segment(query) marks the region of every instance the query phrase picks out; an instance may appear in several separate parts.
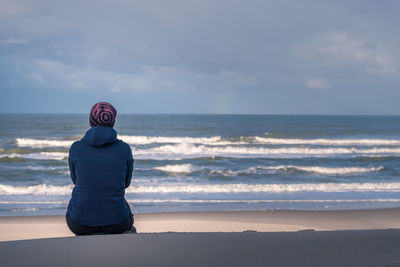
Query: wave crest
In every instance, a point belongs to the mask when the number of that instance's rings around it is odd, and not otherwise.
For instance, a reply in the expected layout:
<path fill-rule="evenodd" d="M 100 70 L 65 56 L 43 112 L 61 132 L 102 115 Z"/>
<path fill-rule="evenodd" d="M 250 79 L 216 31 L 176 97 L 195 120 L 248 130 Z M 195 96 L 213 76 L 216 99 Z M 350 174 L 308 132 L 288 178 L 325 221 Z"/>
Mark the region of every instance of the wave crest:
<path fill-rule="evenodd" d="M 310 184 L 245 184 L 242 183 L 238 184 L 225 184 L 203 185 L 182 185 L 160 186 L 155 186 L 133 187 L 128 189 L 126 193 L 280 193 L 314 191 L 323 192 L 341 192 L 354 191 L 358 192 L 379 191 L 379 192 L 384 191 L 396 192 L 400 191 L 400 183 L 332 183 Z"/>
<path fill-rule="evenodd" d="M 303 157 L 312 156 L 316 157 L 335 156 L 346 155 L 344 156 L 355 155 L 400 155 L 400 148 L 368 148 L 364 149 L 351 147 L 351 148 L 336 147 L 324 148 L 292 147 L 273 148 L 257 147 L 234 146 L 212 147 L 201 145 L 196 145 L 188 143 L 179 143 L 181 144 L 168 145 L 164 145 L 148 149 L 135 149 L 135 155 L 141 159 L 156 158 L 164 158 L 180 156 L 191 158 L 213 156 L 238 157 Z"/>
<path fill-rule="evenodd" d="M 245 174 L 252 174 L 263 173 L 263 171 L 275 172 L 278 171 L 284 172 L 299 171 L 327 175 L 342 175 L 363 173 L 372 172 L 377 172 L 382 170 L 385 168 L 383 166 L 375 167 L 333 167 L 311 166 L 282 165 L 274 166 L 256 166 L 241 170 L 211 169 L 202 166 L 197 167 L 190 164 L 178 164 L 174 165 L 170 165 L 155 167 L 151 169 L 160 170 L 165 172 L 178 173 L 190 173 L 198 171 L 206 171 L 212 174 L 216 174 L 226 176 L 235 176 Z"/>
<path fill-rule="evenodd" d="M 194 171 L 196 169 L 190 164 L 181 164 L 179 165 L 169 165 L 157 167 L 155 167 L 152 169 L 158 170 L 165 171 L 163 172 L 181 173 L 190 173 Z"/>
<path fill-rule="evenodd" d="M 63 160 L 67 158 L 68 157 L 68 153 L 60 152 L 40 152 L 36 153 L 20 154 L 15 153 L 7 154 L 2 154 L 1 153 L 0 158 L 21 158 L 39 160 Z"/>
<path fill-rule="evenodd" d="M 330 183 L 308 184 L 245 184 L 241 183 L 239 184 L 190 184 L 186 185 L 138 186 L 131 186 L 125 191 L 128 193 L 210 193 L 277 193 L 300 192 L 312 191 L 315 192 L 347 192 L 351 191 L 360 192 L 400 192 L 400 183 Z M 45 184 L 30 186 L 15 186 L 0 184 L 0 195 L 68 195 L 72 193 L 73 185 L 58 186 Z"/>
<path fill-rule="evenodd" d="M 380 139 L 295 139 L 275 138 L 255 137 L 255 141 L 263 144 L 282 145 L 323 145 L 346 146 L 389 146 L 400 145 L 400 140 Z"/>
<path fill-rule="evenodd" d="M 35 148 L 54 147 L 67 147 L 71 146 L 74 141 L 64 140 L 59 140 L 43 139 L 39 139 L 21 138 L 17 138 L 16 140 L 16 144 L 20 147 L 31 147 Z"/>
<path fill-rule="evenodd" d="M 230 144 L 233 142 L 222 141 L 222 136 L 206 137 L 164 137 L 160 136 L 156 137 L 146 136 L 137 136 L 121 135 L 117 135 L 120 139 L 127 143 L 137 145 L 144 145 L 156 143 L 184 143 L 199 144 L 214 145 L 218 144 L 219 145 Z"/>
<path fill-rule="evenodd" d="M 210 173 L 214 174 L 218 174 L 226 176 L 234 176 L 244 174 L 255 174 L 261 171 L 272 171 L 274 172 L 279 171 L 283 172 L 300 171 L 319 174 L 326 175 L 342 175 L 362 173 L 382 171 L 384 168 L 383 166 L 377 167 L 332 167 L 310 166 L 306 166 L 284 165 L 280 165 L 278 166 L 259 166 L 251 167 L 247 169 L 234 171 L 232 170 L 211 170 Z"/>
<path fill-rule="evenodd" d="M 118 138 L 129 144 L 136 145 L 163 144 L 178 144 L 183 143 L 209 145 L 249 145 L 253 144 L 274 145 L 312 145 L 335 146 L 396 146 L 400 145 L 400 140 L 394 139 L 325 139 L 321 138 L 313 139 L 301 139 L 279 138 L 274 138 L 255 136 L 241 136 L 238 138 L 222 138 L 221 136 L 203 137 L 175 137 L 153 136 L 118 135 Z M 36 148 L 51 147 L 70 147 L 75 140 L 36 139 L 30 138 L 16 138 L 16 144 L 21 147 L 32 147 Z"/>

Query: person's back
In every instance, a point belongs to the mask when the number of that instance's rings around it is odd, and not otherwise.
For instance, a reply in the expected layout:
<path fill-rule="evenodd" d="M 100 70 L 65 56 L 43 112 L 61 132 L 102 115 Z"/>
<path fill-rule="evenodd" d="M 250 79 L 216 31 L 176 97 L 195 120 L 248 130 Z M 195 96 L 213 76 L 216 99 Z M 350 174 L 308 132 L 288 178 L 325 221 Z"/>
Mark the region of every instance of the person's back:
<path fill-rule="evenodd" d="M 133 219 L 130 208 L 124 197 L 126 188 L 130 185 L 132 175 L 133 163 L 132 153 L 129 145 L 117 139 L 117 133 L 113 128 L 116 112 L 114 108 L 108 103 L 102 102 L 97 104 L 92 108 L 90 122 L 92 128 L 88 130 L 82 140 L 74 142 L 70 149 L 69 158 L 69 163 L 72 181 L 75 185 L 68 207 L 67 215 L 67 223 L 73 233 L 78 234 L 89 234 L 98 232 L 113 233 L 119 233 L 128 230 L 132 227 Z"/>

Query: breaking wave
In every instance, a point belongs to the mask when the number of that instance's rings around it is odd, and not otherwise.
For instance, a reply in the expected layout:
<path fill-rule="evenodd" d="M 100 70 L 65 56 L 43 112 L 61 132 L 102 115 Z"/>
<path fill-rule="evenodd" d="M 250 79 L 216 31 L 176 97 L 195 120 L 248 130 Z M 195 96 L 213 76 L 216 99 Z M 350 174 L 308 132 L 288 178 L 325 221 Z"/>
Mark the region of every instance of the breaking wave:
<path fill-rule="evenodd" d="M 324 145 L 345 146 L 389 146 L 400 145 L 400 140 L 380 139 L 287 139 L 275 138 L 255 137 L 256 141 L 263 144 L 284 145 L 302 145 L 300 144 L 307 145 Z"/>
<path fill-rule="evenodd" d="M 327 175 L 338 175 L 357 174 L 371 172 L 375 172 L 383 170 L 384 168 L 383 166 L 377 167 L 333 167 L 307 166 L 283 165 L 277 166 L 261 166 L 251 167 L 247 169 L 235 171 L 231 170 L 211 170 L 210 173 L 214 174 L 218 174 L 226 176 L 232 176 L 244 174 L 254 174 L 258 173 L 263 170 L 276 172 L 277 171 L 285 172 L 298 171 Z"/>
<path fill-rule="evenodd" d="M 342 202 L 346 203 L 351 202 L 400 202 L 400 199 L 392 198 L 381 198 L 377 199 L 375 198 L 373 199 L 240 199 L 236 200 L 232 199 L 128 199 L 127 201 L 130 203 L 191 203 L 331 203 Z"/>
<path fill-rule="evenodd" d="M 146 203 L 207 203 L 271 203 L 349 203 L 356 202 L 354 203 L 363 202 L 400 202 L 400 199 L 394 198 L 382 198 L 360 199 L 175 199 L 130 199 L 128 197 L 127 202 L 135 204 Z M 0 204 L 62 204 L 68 204 L 69 201 L 14 201 L 0 201 Z M 32 210 L 28 209 L 27 210 L 23 209 L 17 211 L 36 211 L 37 209 L 33 208 Z"/>
<path fill-rule="evenodd" d="M 118 138 L 129 144 L 136 145 L 145 145 L 157 143 L 163 144 L 168 143 L 173 143 L 177 144 L 182 143 L 198 144 L 211 145 L 226 145 L 233 144 L 234 142 L 223 140 L 221 136 L 207 137 L 164 137 L 160 136 L 156 137 L 146 136 L 136 136 L 122 135 L 118 135 Z"/>
<path fill-rule="evenodd" d="M 118 138 L 132 145 L 166 144 L 178 144 L 183 143 L 209 145 L 248 145 L 253 144 L 276 145 L 312 145 L 335 146 L 400 146 L 400 140 L 394 139 L 301 139 L 279 138 L 271 138 L 255 136 L 242 136 L 239 138 L 222 138 L 221 136 L 203 137 L 184 137 L 144 136 L 118 135 Z M 20 147 L 31 147 L 35 148 L 52 147 L 70 147 L 74 140 L 37 139 L 27 138 L 16 138 L 16 144 Z"/>
<path fill-rule="evenodd" d="M 254 174 L 261 173 L 264 171 L 271 171 L 275 173 L 277 171 L 283 172 L 300 171 L 319 174 L 328 175 L 338 175 L 357 174 L 371 172 L 377 172 L 382 170 L 385 168 L 383 166 L 375 167 L 332 167 L 310 166 L 281 165 L 277 166 L 256 166 L 241 170 L 235 170 L 213 169 L 209 169 L 206 167 L 198 167 L 191 164 L 178 164 L 174 165 L 170 165 L 155 167 L 152 169 L 173 173 L 190 173 L 202 170 L 203 171 L 209 171 L 210 174 L 217 174 L 227 176 L 234 176 L 244 174 Z"/>
<path fill-rule="evenodd" d="M 390 139 L 298 139 L 273 138 L 261 137 L 255 136 L 225 139 L 220 136 L 206 137 L 159 137 L 121 135 L 118 137 L 131 145 L 134 152 L 134 157 L 138 159 L 155 159 L 214 157 L 253 158 L 291 158 L 314 157 L 330 157 L 375 156 L 379 157 L 396 156 L 400 156 L 400 140 Z M 69 147 L 74 141 L 67 140 L 17 138 L 16 143 L 18 147 L 44 148 L 47 147 Z M 17 153 L 9 153 L 2 151 L 0 157 L 14 158 L 49 159 L 63 160 L 67 157 L 67 153 L 57 152 Z M 148 145 L 155 144 L 157 145 L 152 147 L 134 146 L 137 145 Z"/>
<path fill-rule="evenodd" d="M 356 192 L 369 191 L 390 191 L 395 192 L 400 191 L 400 183 L 332 183 L 310 184 L 245 184 L 242 183 L 238 184 L 225 184 L 203 185 L 182 185 L 160 186 L 155 186 L 135 187 L 127 189 L 127 193 L 279 193 L 304 191 L 335 192 L 358 191 Z"/>
<path fill-rule="evenodd" d="M 152 169 L 158 170 L 165 171 L 163 172 L 180 173 L 190 173 L 194 171 L 195 169 L 192 164 L 181 164 L 179 165 L 169 165 L 157 167 L 155 167 Z"/>
<path fill-rule="evenodd" d="M 296 170 L 321 174 L 334 175 L 338 175 L 353 174 L 360 173 L 375 172 L 383 170 L 384 168 L 383 166 L 377 167 L 338 167 L 334 168 L 315 166 L 299 166 L 288 165 L 284 166 L 280 166 L 272 167 L 269 168 L 287 172 L 293 169 Z"/>
<path fill-rule="evenodd" d="M 56 170 L 66 170 L 69 168 L 65 166 L 33 166 L 29 165 L 24 168 L 26 168 L 30 170 L 39 171 Z"/>
<path fill-rule="evenodd" d="M 68 157 L 68 153 L 60 152 L 36 152 L 38 153 L 19 154 L 15 153 L 7 154 L 2 154 L 1 153 L 0 158 L 21 158 L 39 160 L 63 160 L 67 158 Z"/>
<path fill-rule="evenodd" d="M 355 147 L 347 148 L 340 147 L 320 148 L 296 147 L 270 148 L 260 147 L 229 146 L 217 147 L 212 147 L 201 145 L 196 145 L 188 143 L 180 143 L 182 144 L 169 145 L 165 145 L 147 149 L 134 149 L 134 154 L 141 159 L 177 157 L 175 156 L 190 158 L 214 156 L 231 157 L 284 157 L 305 157 L 309 156 L 313 157 L 336 156 L 345 155 L 343 156 L 362 155 L 400 155 L 400 147 L 392 148 L 353 148 Z"/>
<path fill-rule="evenodd" d="M 315 192 L 372 192 L 400 192 L 400 183 L 330 183 L 308 184 L 241 184 L 194 184 L 180 185 L 144 186 L 131 186 L 125 191 L 128 193 L 210 193 L 277 193 L 300 192 L 312 191 Z M 0 195 L 67 195 L 71 193 L 73 185 L 58 186 L 45 184 L 30 186 L 15 186 L 0 184 Z"/>
<path fill-rule="evenodd" d="M 52 147 L 67 147 L 71 146 L 74 141 L 66 140 L 61 140 L 41 139 L 37 139 L 21 138 L 17 138 L 16 140 L 16 144 L 20 147 L 31 147 L 35 148 Z"/>

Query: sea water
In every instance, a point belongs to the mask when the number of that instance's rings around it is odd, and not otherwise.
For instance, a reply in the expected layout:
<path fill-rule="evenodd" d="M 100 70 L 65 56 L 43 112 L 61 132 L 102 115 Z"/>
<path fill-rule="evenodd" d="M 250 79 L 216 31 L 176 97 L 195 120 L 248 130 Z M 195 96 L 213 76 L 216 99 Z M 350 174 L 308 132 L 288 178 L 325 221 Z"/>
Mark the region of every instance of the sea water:
<path fill-rule="evenodd" d="M 135 213 L 178 211 L 293 209 L 297 210 L 362 209 L 400 207 L 400 116 L 306 116 L 272 115 L 137 115 L 119 114 L 116 123 L 118 138 L 130 144 L 135 159 L 132 183 L 126 191 L 126 199 Z M 70 144 L 81 138 L 89 127 L 88 114 L 0 114 L 0 215 L 64 214 L 73 188 L 67 161 Z"/>

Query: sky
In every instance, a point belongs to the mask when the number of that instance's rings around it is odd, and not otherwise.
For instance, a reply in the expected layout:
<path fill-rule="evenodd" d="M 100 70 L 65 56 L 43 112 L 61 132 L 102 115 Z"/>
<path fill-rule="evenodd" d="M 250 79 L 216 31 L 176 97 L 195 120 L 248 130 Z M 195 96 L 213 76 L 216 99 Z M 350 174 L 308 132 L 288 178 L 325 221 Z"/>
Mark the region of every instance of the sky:
<path fill-rule="evenodd" d="M 400 30 L 400 1 L 344 1 L 340 0 L 330 1 L 271 1 L 201 0 L 138 1 L 118 0 L 108 1 L 0 0 L 0 113 L 86 113 L 97 101 L 108 101 L 116 107 L 119 113 L 195 113 L 240 114 L 383 114 L 400 115 Z"/>

